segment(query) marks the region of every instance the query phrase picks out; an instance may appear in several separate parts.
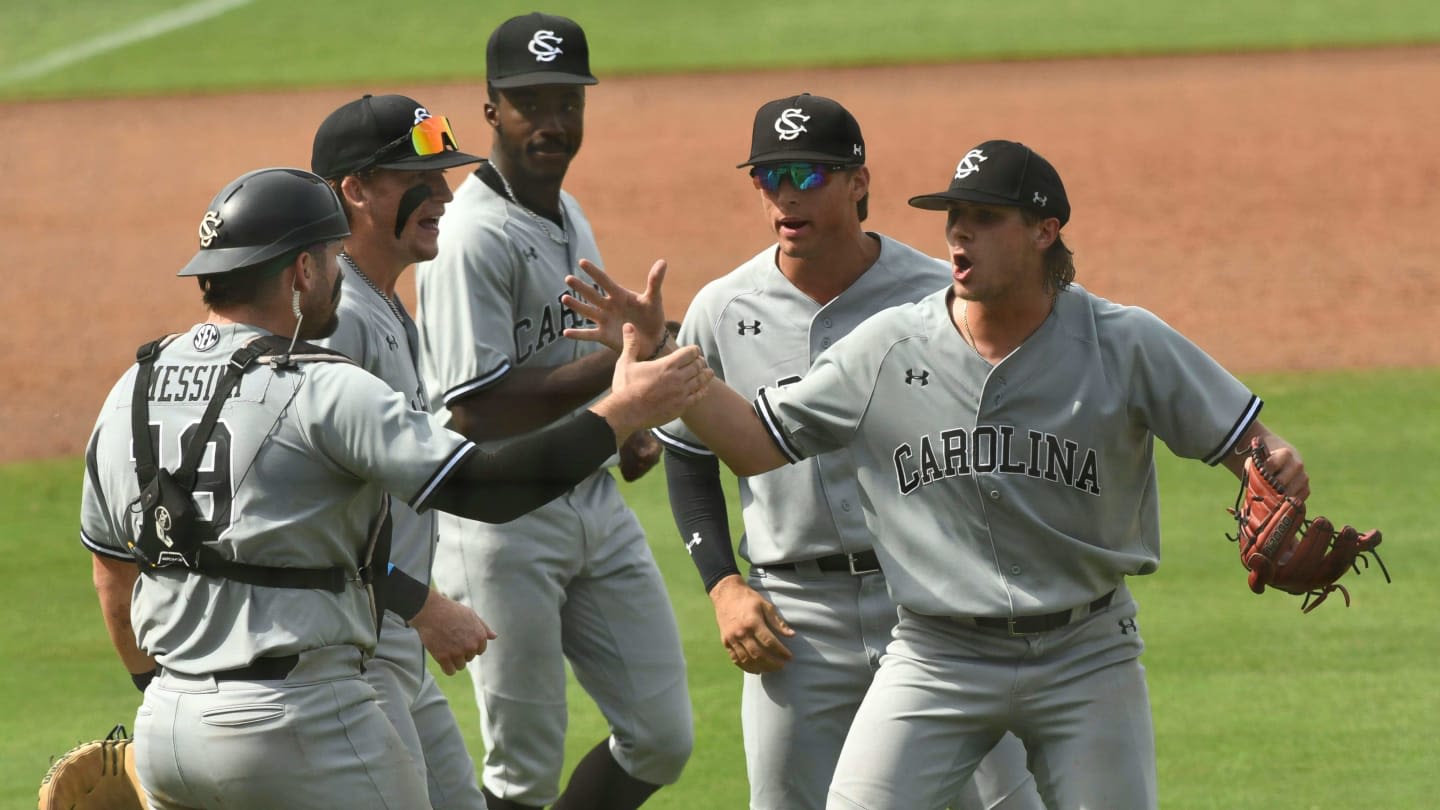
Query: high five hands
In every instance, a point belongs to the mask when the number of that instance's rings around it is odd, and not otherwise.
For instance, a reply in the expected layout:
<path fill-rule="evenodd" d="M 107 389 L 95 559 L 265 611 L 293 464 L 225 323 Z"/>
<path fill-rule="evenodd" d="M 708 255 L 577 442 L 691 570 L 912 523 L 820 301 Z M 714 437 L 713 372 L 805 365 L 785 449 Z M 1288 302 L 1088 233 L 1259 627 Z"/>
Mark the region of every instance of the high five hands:
<path fill-rule="evenodd" d="M 562 296 L 562 304 L 597 325 L 585 328 L 572 327 L 564 330 L 564 337 L 602 343 L 618 353 L 610 394 L 593 409 L 608 420 L 622 445 L 633 431 L 662 425 L 675 419 L 703 397 L 714 374 L 696 347 L 674 347 L 665 319 L 660 290 L 667 264 L 662 260 L 652 265 L 643 295 L 621 286 L 591 261 L 581 259 L 580 268 L 595 281 L 598 291 L 573 275 L 565 279 L 573 294 Z"/>

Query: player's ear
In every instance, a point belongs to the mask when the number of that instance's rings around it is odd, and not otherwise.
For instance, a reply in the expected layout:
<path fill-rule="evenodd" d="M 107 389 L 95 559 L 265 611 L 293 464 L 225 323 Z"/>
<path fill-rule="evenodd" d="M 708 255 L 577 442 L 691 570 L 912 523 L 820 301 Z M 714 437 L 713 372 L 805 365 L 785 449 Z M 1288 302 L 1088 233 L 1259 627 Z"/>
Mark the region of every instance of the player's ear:
<path fill-rule="evenodd" d="M 1049 249 L 1058 237 L 1060 226 L 1059 219 L 1052 217 L 1041 219 L 1034 227 L 1034 242 L 1037 249 L 1042 252 Z"/>
<path fill-rule="evenodd" d="M 483 106 L 484 117 L 488 125 L 495 129 L 499 129 L 498 109 L 495 103 L 487 101 Z"/>
<path fill-rule="evenodd" d="M 357 175 L 348 175 L 340 180 L 338 191 L 344 202 L 351 206 L 359 206 L 365 201 L 366 193 L 363 182 Z"/>
<path fill-rule="evenodd" d="M 852 202 L 857 202 L 869 193 L 870 173 L 868 167 L 861 165 L 847 172 L 851 175 L 850 182 L 850 198 Z"/>

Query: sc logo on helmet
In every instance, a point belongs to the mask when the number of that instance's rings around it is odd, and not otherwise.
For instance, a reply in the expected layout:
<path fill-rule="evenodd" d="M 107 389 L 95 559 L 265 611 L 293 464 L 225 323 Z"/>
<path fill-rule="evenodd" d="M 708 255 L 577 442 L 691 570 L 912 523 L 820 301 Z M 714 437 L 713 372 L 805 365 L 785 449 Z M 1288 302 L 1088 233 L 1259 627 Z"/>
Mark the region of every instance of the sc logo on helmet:
<path fill-rule="evenodd" d="M 219 235 L 219 227 L 224 223 L 217 211 L 207 211 L 202 219 L 198 231 L 200 246 L 207 249 Z"/>

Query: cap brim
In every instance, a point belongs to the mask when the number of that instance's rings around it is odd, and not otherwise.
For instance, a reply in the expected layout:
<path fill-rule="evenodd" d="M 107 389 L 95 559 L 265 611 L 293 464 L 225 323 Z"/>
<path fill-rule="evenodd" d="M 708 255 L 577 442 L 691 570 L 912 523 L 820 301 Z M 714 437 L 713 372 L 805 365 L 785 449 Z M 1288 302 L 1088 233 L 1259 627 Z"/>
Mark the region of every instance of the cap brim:
<path fill-rule="evenodd" d="M 770 164 L 797 162 L 809 162 L 833 165 L 858 166 L 863 164 L 863 160 L 841 159 L 832 154 L 810 151 L 787 151 L 770 153 L 754 156 L 749 160 L 741 164 L 737 164 L 737 168 Z"/>
<path fill-rule="evenodd" d="M 1018 201 L 1004 197 L 970 189 L 947 189 L 947 190 L 913 197 L 908 200 L 908 204 L 919 209 L 940 211 L 947 210 L 953 202 L 971 202 L 1016 207 L 1021 207 Z"/>
<path fill-rule="evenodd" d="M 593 76 L 563 72 L 554 72 L 540 71 L 491 80 L 487 82 L 494 88 L 503 89 L 543 85 L 594 85 L 598 83 L 598 79 Z"/>
<path fill-rule="evenodd" d="M 374 164 L 376 168 L 407 171 L 441 170 L 463 165 L 482 162 L 482 158 L 459 151 L 446 151 L 440 153 L 424 156 L 410 156 L 400 159 L 381 162 Z"/>

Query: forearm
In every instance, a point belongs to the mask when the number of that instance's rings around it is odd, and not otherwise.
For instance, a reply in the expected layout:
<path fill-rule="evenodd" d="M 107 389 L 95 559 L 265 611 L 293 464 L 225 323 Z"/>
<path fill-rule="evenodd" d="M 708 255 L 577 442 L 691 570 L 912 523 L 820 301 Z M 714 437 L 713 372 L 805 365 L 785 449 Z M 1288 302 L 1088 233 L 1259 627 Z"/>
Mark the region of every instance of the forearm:
<path fill-rule="evenodd" d="M 671 510 L 679 533 L 708 593 L 725 577 L 740 574 L 733 551 L 728 522 L 728 512 L 724 490 L 720 480 L 718 460 L 711 456 L 693 456 L 666 450 L 665 466 Z"/>
<path fill-rule="evenodd" d="M 448 404 L 453 418 L 452 427 L 467 437 L 477 442 L 516 436 L 537 430 L 566 416 L 593 399 L 609 387 L 615 364 L 615 354 L 607 349 L 589 354 L 563 366 L 540 368 L 515 367 L 498 385 Z"/>
<path fill-rule="evenodd" d="M 493 448 L 477 450 L 434 494 L 427 506 L 464 517 L 490 523 L 507 522 L 530 512 L 573 487 L 600 467 L 616 450 L 616 433 L 604 419 L 587 410 L 541 430 L 505 442 Z"/>
<path fill-rule="evenodd" d="M 717 378 L 709 386 L 704 397 L 681 416 L 688 428 L 737 475 L 745 476 L 759 474 L 782 466 L 788 461 L 776 445 L 750 402 Z"/>
<path fill-rule="evenodd" d="M 92 580 L 97 593 L 104 623 L 113 645 L 126 670 L 134 675 L 154 670 L 156 665 L 154 659 L 139 649 L 131 621 L 131 606 L 133 589 L 139 573 L 138 568 L 133 562 L 120 561 L 92 554 Z"/>

